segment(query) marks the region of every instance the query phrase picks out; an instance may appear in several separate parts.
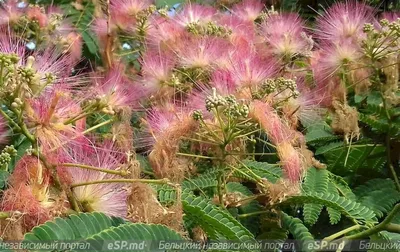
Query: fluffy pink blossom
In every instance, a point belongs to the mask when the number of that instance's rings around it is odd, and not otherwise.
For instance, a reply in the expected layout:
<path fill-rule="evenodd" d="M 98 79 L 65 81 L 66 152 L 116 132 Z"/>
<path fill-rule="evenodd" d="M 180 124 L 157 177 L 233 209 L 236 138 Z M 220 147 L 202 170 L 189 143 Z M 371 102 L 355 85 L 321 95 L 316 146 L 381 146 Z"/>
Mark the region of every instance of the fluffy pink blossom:
<path fill-rule="evenodd" d="M 271 50 L 273 54 L 280 56 L 287 56 L 291 57 L 311 51 L 312 44 L 310 40 L 307 36 L 303 29 L 304 23 L 297 14 L 287 13 L 288 14 L 271 15 L 262 23 L 261 28 L 261 34 L 270 47 L 269 50 Z"/>
<path fill-rule="evenodd" d="M 232 13 L 238 17 L 246 21 L 250 21 L 252 22 L 256 20 L 258 18 L 262 11 L 264 7 L 264 5 L 261 0 L 244 0 L 239 3 L 233 6 L 232 9 Z"/>
<path fill-rule="evenodd" d="M 351 69 L 351 65 L 361 61 L 362 57 L 362 51 L 360 47 L 356 44 L 355 44 L 350 40 L 344 40 L 344 41 L 337 43 L 326 44 L 322 46 L 321 51 L 321 56 L 318 62 L 318 67 L 321 71 L 321 74 L 325 75 L 327 78 L 332 76 L 345 67 L 349 70 Z"/>
<path fill-rule="evenodd" d="M 344 39 L 351 39 L 356 42 L 357 42 L 364 37 L 363 29 L 364 23 L 371 23 L 375 22 L 374 17 L 374 10 L 370 7 L 360 2 L 351 0 L 353 1 L 340 2 L 333 4 L 324 15 L 317 19 L 317 28 L 315 34 L 316 37 L 322 41 L 329 42 L 329 43 L 341 41 Z"/>
<path fill-rule="evenodd" d="M 146 87 L 153 91 L 155 91 L 161 87 L 164 83 L 170 79 L 172 71 L 176 61 L 172 54 L 173 53 L 163 52 L 160 50 L 150 50 L 145 53 L 141 61 L 142 65 L 142 69 L 143 83 Z"/>
<path fill-rule="evenodd" d="M 97 184 L 75 187 L 73 189 L 74 196 L 82 205 L 86 211 L 99 211 L 113 216 L 126 217 L 127 211 L 127 205 L 126 200 L 127 194 L 123 183 L 105 183 L 103 184 Z M 82 164 L 110 170 L 116 170 L 120 169 L 126 161 L 124 153 L 120 152 L 111 141 L 107 141 L 99 146 L 94 146 L 88 149 L 86 146 L 76 146 L 70 150 L 71 163 Z M 71 167 L 67 168 L 70 173 L 72 179 L 72 183 L 78 183 L 101 180 L 118 178 L 117 175 L 91 170 L 79 168 Z"/>
<path fill-rule="evenodd" d="M 218 24 L 230 30 L 232 32 L 229 36 L 230 40 L 233 42 L 236 40 L 245 40 L 249 42 L 249 43 L 254 41 L 256 35 L 255 26 L 253 22 L 247 21 L 239 18 L 239 17 L 232 15 L 228 14 L 230 15 L 225 15 L 221 16 L 218 20 Z"/>
<path fill-rule="evenodd" d="M 200 38 L 189 38 L 182 44 L 177 53 L 180 65 L 187 68 L 206 68 L 216 64 L 225 56 L 225 51 L 228 45 L 224 40 L 218 38 L 208 37 L 204 37 Z"/>
<path fill-rule="evenodd" d="M 254 51 L 250 48 L 244 47 L 239 47 L 230 58 L 230 63 L 227 68 L 230 71 L 236 87 L 248 87 L 256 90 L 258 86 L 262 84 L 267 78 L 271 78 L 276 71 L 275 67 L 276 63 L 273 59 L 266 59 L 262 58 Z"/>
<path fill-rule="evenodd" d="M 235 84 L 233 80 L 230 72 L 226 70 L 217 70 L 212 73 L 210 85 L 202 84 L 198 84 L 196 90 L 192 93 L 188 99 L 188 107 L 194 110 L 198 110 L 202 111 L 205 116 L 211 115 L 211 113 L 206 110 L 206 106 L 205 101 L 207 97 L 212 95 L 215 91 L 218 95 L 227 96 L 235 93 L 236 89 Z"/>
<path fill-rule="evenodd" d="M 41 8 L 37 6 L 33 6 L 35 7 L 29 7 L 27 10 L 26 15 L 29 20 L 36 21 L 39 25 L 39 27 L 43 28 L 47 26 L 48 22 L 48 18 L 47 16 Z"/>
<path fill-rule="evenodd" d="M 384 12 L 383 14 L 382 12 L 381 19 L 386 19 L 390 22 L 398 21 L 397 20 L 399 17 L 400 19 L 400 12 Z"/>
<path fill-rule="evenodd" d="M 188 25 L 193 23 L 204 24 L 205 24 L 213 19 L 217 13 L 217 10 L 213 7 L 196 4 L 188 3 L 183 7 L 181 11 L 178 12 L 174 18 L 175 21 L 182 26 L 186 27 Z"/>
<path fill-rule="evenodd" d="M 152 3 L 154 1 L 150 0 L 111 0 L 110 3 L 110 11 L 112 12 L 113 16 L 124 16 L 131 19 L 135 20 L 136 16 L 139 12 L 144 10 L 148 8 Z"/>
<path fill-rule="evenodd" d="M 97 75 L 94 79 L 94 84 L 91 88 L 90 97 L 100 99 L 106 110 L 110 113 L 123 111 L 128 110 L 139 107 L 140 98 L 142 98 L 143 94 L 143 88 L 136 84 L 131 82 L 123 72 L 122 73 L 123 69 L 115 67 L 103 75 Z"/>
<path fill-rule="evenodd" d="M 186 29 L 178 24 L 178 23 L 171 19 L 157 16 L 151 16 L 150 19 L 147 31 L 147 34 L 145 38 L 148 46 L 150 47 L 168 49 L 174 48 L 177 44 L 182 36 L 185 30 Z"/>
<path fill-rule="evenodd" d="M 9 25 L 17 22 L 19 18 L 23 15 L 26 8 L 18 8 L 18 0 L 10 0 L 5 3 L 1 4 L 0 2 L 0 26 L 9 26 Z"/>
<path fill-rule="evenodd" d="M 260 101 L 256 100 L 251 103 L 250 110 L 250 116 L 257 121 L 258 121 L 263 130 L 265 131 L 268 137 L 273 144 L 277 145 L 284 142 L 290 142 L 295 137 L 294 133 L 290 129 L 287 124 L 284 123 L 272 107 L 267 103 Z"/>
<path fill-rule="evenodd" d="M 25 106 L 26 122 L 28 126 L 33 127 L 33 130 L 39 142 L 39 145 L 44 152 L 53 151 L 59 148 L 63 148 L 68 143 L 74 140 L 81 133 L 72 124 L 63 124 L 69 119 L 77 115 L 81 110 L 79 102 L 71 98 L 70 94 L 64 91 L 55 89 L 54 91 L 45 92 L 37 98 L 30 99 L 26 101 Z"/>

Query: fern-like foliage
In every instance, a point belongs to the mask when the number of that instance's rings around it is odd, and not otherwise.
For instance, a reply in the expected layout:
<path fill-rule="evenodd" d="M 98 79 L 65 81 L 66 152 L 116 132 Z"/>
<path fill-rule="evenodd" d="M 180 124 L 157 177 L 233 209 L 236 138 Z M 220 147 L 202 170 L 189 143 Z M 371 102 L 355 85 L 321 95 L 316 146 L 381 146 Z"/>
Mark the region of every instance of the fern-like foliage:
<path fill-rule="evenodd" d="M 210 239 L 218 240 L 223 239 L 239 241 L 254 241 L 254 235 L 249 231 L 227 211 L 212 204 L 209 199 L 202 197 L 197 197 L 189 193 L 183 193 L 182 198 L 184 212 L 190 219 L 195 220 L 200 227 L 204 230 Z"/>
<path fill-rule="evenodd" d="M 321 204 L 339 211 L 344 215 L 351 219 L 355 222 L 365 223 L 366 222 L 375 222 L 377 221 L 375 213 L 370 209 L 368 207 L 364 206 L 359 203 L 331 193 L 318 193 L 314 192 L 306 195 L 294 196 L 288 199 L 285 203 L 289 203 L 306 204 L 306 203 Z"/>
<path fill-rule="evenodd" d="M 317 169 L 313 167 L 308 170 L 303 187 L 304 193 L 306 194 L 315 192 L 326 193 L 328 189 L 328 171 L 325 169 Z M 312 225 L 316 223 L 323 207 L 323 204 L 307 203 L 304 206 L 304 220 L 306 224 Z"/>
<path fill-rule="evenodd" d="M 285 213 L 282 212 L 282 226 L 286 229 L 293 235 L 294 239 L 301 241 L 301 246 L 300 251 L 313 251 L 308 249 L 308 243 L 313 242 L 314 238 L 307 228 L 300 219 L 290 216 Z"/>
<path fill-rule="evenodd" d="M 83 244 L 90 244 L 90 251 L 102 251 L 104 248 L 104 241 L 118 241 L 127 240 L 145 241 L 176 240 L 183 240 L 179 234 L 165 226 L 161 225 L 134 223 L 127 222 L 120 218 L 106 216 L 106 214 L 95 212 L 93 213 L 81 213 L 77 215 L 71 215 L 67 218 L 56 218 L 36 227 L 29 233 L 25 234 L 24 238 L 24 242 L 37 241 L 79 241 Z"/>
<path fill-rule="evenodd" d="M 239 172 L 234 172 L 234 175 L 241 178 L 247 179 L 251 181 L 256 181 L 260 178 L 262 178 L 266 179 L 271 182 L 274 183 L 279 179 L 282 177 L 282 169 L 278 166 L 274 164 L 270 164 L 265 162 L 261 162 L 250 160 L 244 160 L 242 166 L 241 166 L 237 168 L 241 171 Z"/>
<path fill-rule="evenodd" d="M 354 191 L 358 198 L 358 202 L 368 207 L 375 212 L 376 216 L 380 218 L 390 211 L 395 204 L 400 201 L 400 193 L 396 189 L 394 182 L 390 179 L 373 179 L 362 185 L 354 189 Z"/>

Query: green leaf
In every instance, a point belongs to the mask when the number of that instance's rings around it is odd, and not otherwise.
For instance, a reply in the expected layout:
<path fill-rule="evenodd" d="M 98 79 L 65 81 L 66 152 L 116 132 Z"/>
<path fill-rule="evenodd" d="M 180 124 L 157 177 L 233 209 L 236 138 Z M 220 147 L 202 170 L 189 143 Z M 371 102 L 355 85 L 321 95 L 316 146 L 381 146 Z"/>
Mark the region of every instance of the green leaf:
<path fill-rule="evenodd" d="M 282 226 L 286 229 L 293 235 L 294 239 L 301 241 L 302 245 L 300 249 L 300 251 L 313 251 L 308 249 L 308 245 L 309 243 L 314 241 L 314 239 L 312 235 L 308 230 L 307 228 L 300 219 L 290 216 L 285 213 L 282 212 Z"/>
<path fill-rule="evenodd" d="M 207 199 L 203 197 L 197 197 L 189 193 L 183 193 L 182 198 L 183 208 L 187 217 L 198 224 L 207 234 L 210 239 L 225 239 L 239 241 L 254 241 L 254 238 L 251 232 L 249 231 L 229 213 L 229 212 L 214 205 Z"/>
<path fill-rule="evenodd" d="M 254 173 L 261 178 L 264 178 L 273 183 L 274 183 L 281 178 L 283 174 L 282 169 L 278 166 L 274 164 L 270 164 L 265 162 L 261 162 L 250 160 L 243 160 L 242 162 Z M 242 166 L 241 170 L 246 173 L 249 173 L 247 169 L 243 167 Z"/>
<path fill-rule="evenodd" d="M 341 141 L 339 142 L 333 142 L 326 145 L 320 147 L 316 150 L 315 155 L 319 155 L 324 154 L 328 152 L 338 148 L 343 147 L 344 143 Z"/>
<path fill-rule="evenodd" d="M 334 225 L 338 223 L 340 221 L 341 217 L 341 213 L 339 210 L 329 207 L 327 207 L 328 214 L 329 216 L 330 224 Z M 328 188 L 328 192 L 333 193 L 331 194 L 338 195 L 339 197 L 339 193 L 335 184 L 330 180 L 329 179 Z"/>
<path fill-rule="evenodd" d="M 287 199 L 285 203 L 290 203 L 305 204 L 307 203 L 322 204 L 326 206 L 340 211 L 344 215 L 354 220 L 362 223 L 367 222 L 376 222 L 376 217 L 375 212 L 368 208 L 369 207 L 364 206 L 357 202 L 352 201 L 343 197 L 330 193 L 312 193 L 307 195 L 293 196 Z"/>
<path fill-rule="evenodd" d="M 329 125 L 325 124 L 320 124 L 308 128 L 305 136 L 307 143 L 312 144 L 318 143 L 324 141 L 328 141 L 335 140 L 339 139 L 339 137 L 333 134 L 331 129 Z"/>
<path fill-rule="evenodd" d="M 328 171 L 325 169 L 317 169 L 313 167 L 308 169 L 303 186 L 304 193 L 307 194 L 316 192 L 325 193 L 328 188 Z M 305 223 L 309 225 L 314 225 L 317 221 L 320 214 L 324 205 L 320 204 L 308 203 L 304 205 L 304 211 L 303 211 Z"/>
<path fill-rule="evenodd" d="M 4 188 L 6 184 L 7 180 L 10 175 L 10 173 L 6 171 L 2 170 L 0 170 L 0 189 Z"/>
<path fill-rule="evenodd" d="M 78 240 L 87 238 L 111 227 L 119 225 L 124 222 L 121 218 L 113 217 L 106 216 L 105 214 L 97 212 L 91 213 L 81 213 L 77 215 L 71 215 L 64 219 L 62 218 L 56 218 L 41 225 L 34 227 L 31 232 L 27 233 L 24 238 L 25 241 L 31 241 L 40 240 L 44 241 L 55 240 Z"/>

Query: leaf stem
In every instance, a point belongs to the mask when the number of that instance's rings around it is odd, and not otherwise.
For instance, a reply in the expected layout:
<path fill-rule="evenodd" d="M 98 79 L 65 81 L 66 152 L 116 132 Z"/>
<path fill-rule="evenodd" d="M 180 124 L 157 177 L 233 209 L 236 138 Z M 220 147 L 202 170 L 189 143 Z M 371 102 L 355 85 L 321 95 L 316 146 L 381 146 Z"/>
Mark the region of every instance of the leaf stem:
<path fill-rule="evenodd" d="M 104 180 L 86 181 L 88 182 L 76 183 L 71 185 L 71 188 L 73 188 L 81 186 L 85 186 L 90 185 L 108 183 L 136 183 L 136 182 L 140 183 L 159 184 L 165 184 L 170 185 L 174 187 L 176 187 L 176 185 L 171 183 L 168 179 L 161 179 L 157 180 L 151 179 L 102 179 Z"/>
<path fill-rule="evenodd" d="M 96 167 L 88 165 L 83 164 L 67 163 L 61 163 L 60 166 L 69 167 L 73 167 L 85 169 L 97 171 L 101 172 L 123 176 L 127 176 L 129 174 L 125 171 L 123 170 L 111 170 L 109 169 Z"/>

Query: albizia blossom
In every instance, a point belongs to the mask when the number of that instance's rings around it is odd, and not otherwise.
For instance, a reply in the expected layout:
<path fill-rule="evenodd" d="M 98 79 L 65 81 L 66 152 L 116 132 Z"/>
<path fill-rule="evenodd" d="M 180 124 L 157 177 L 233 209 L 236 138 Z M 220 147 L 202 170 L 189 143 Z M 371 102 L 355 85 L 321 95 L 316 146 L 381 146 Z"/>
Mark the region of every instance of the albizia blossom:
<path fill-rule="evenodd" d="M 271 15 L 262 23 L 261 28 L 261 34 L 263 38 L 267 42 L 269 46 L 267 48 L 272 51 L 273 54 L 280 56 L 285 56 L 290 58 L 299 54 L 306 54 L 310 52 L 313 46 L 311 38 L 308 37 L 303 29 L 304 24 L 300 17 L 296 14 L 290 13 L 286 13 L 288 14 Z"/>
<path fill-rule="evenodd" d="M 148 8 L 153 2 L 152 0 L 111 0 L 110 3 L 110 12 L 111 10 L 113 16 L 122 16 L 135 20 L 136 16 L 139 12 L 144 10 Z"/>
<path fill-rule="evenodd" d="M 75 197 L 83 207 L 85 211 L 96 211 L 103 212 L 109 215 L 122 217 L 126 217 L 127 211 L 127 207 L 126 200 L 127 194 L 123 183 L 103 183 L 101 184 L 96 184 L 74 187 L 73 192 Z M 111 141 L 107 141 L 97 146 L 93 146 L 91 147 L 84 144 L 81 146 L 77 145 L 72 147 L 68 153 L 71 158 L 71 163 L 81 164 L 112 170 L 118 170 L 125 164 L 125 154 L 115 147 L 114 143 Z M 95 181 L 118 178 L 119 176 L 102 172 L 74 167 L 67 167 L 68 170 L 71 176 L 71 180 L 73 184 L 85 182 Z"/>
<path fill-rule="evenodd" d="M 232 13 L 236 16 L 246 21 L 250 21 L 252 22 L 256 20 L 260 15 L 264 7 L 264 4 L 259 0 L 244 0 L 239 3 L 233 6 L 232 9 Z"/>
<path fill-rule="evenodd" d="M 205 24 L 208 22 L 212 21 L 216 14 L 217 14 L 217 10 L 214 8 L 210 6 L 206 6 L 197 4 L 188 3 L 183 7 L 181 11 L 179 11 L 173 19 L 180 25 L 184 27 L 194 23 L 197 24 Z"/>
<path fill-rule="evenodd" d="M 148 50 L 143 56 L 141 61 L 142 65 L 142 69 L 143 83 L 144 86 L 152 91 L 155 91 L 161 87 L 170 79 L 172 72 L 176 59 L 172 53 L 164 52 L 160 50 Z"/>
<path fill-rule="evenodd" d="M 24 13 L 25 8 L 19 8 L 18 5 L 19 0 L 9 0 L 2 4 L 0 2 L 0 26 L 9 26 L 9 25 L 17 22 L 18 20 Z"/>
<path fill-rule="evenodd" d="M 151 16 L 149 19 L 149 23 L 147 29 L 147 33 L 145 38 L 147 46 L 150 48 L 154 48 L 159 51 L 161 47 L 163 51 L 164 50 L 171 50 L 176 48 L 179 43 L 181 38 L 185 32 L 185 28 L 183 27 L 172 19 L 163 17 L 155 16 Z"/>
<path fill-rule="evenodd" d="M 256 91 L 259 86 L 268 78 L 272 77 L 276 71 L 275 66 L 277 65 L 273 59 L 265 59 L 260 57 L 255 51 L 251 50 L 249 52 L 249 48 L 244 48 L 240 47 L 235 51 L 233 56 L 231 56 L 229 64 L 227 67 L 227 69 L 232 75 L 235 85 L 240 88 L 241 87 L 249 88 Z"/>
<path fill-rule="evenodd" d="M 94 81 L 93 86 L 90 87 L 88 96 L 91 98 L 100 99 L 100 104 L 103 108 L 103 112 L 111 114 L 122 112 L 128 112 L 132 109 L 137 109 L 139 106 L 139 102 L 143 95 L 143 88 L 137 84 L 131 82 L 123 72 L 122 68 L 115 67 L 105 74 L 98 74 L 94 77 Z"/>
<path fill-rule="evenodd" d="M 32 130 L 37 138 L 40 146 L 44 152 L 52 152 L 64 146 L 78 137 L 80 133 L 78 129 L 74 125 L 65 123 L 68 119 L 72 118 L 80 113 L 81 109 L 79 102 L 71 98 L 71 94 L 62 90 L 55 90 L 53 91 L 43 93 L 40 97 L 27 100 L 25 103 L 26 122 L 28 127 L 32 127 Z"/>
<path fill-rule="evenodd" d="M 339 2 L 332 5 L 325 14 L 317 19 L 317 27 L 315 35 L 320 40 L 328 43 L 340 41 L 344 39 L 351 39 L 356 42 L 364 37 L 363 28 L 365 23 L 374 23 L 374 9 L 357 1 L 347 1 L 343 3 Z"/>
<path fill-rule="evenodd" d="M 210 37 L 205 37 L 201 38 L 189 38 L 182 44 L 177 53 L 178 55 L 180 65 L 186 68 L 205 68 L 210 67 L 213 65 L 218 64 L 218 61 L 224 61 L 222 59 L 225 55 L 225 51 L 228 45 L 224 40 L 216 38 Z"/>
<path fill-rule="evenodd" d="M 149 160 L 156 176 L 162 178 L 166 177 L 171 179 L 173 181 L 179 181 L 183 179 L 182 171 L 176 165 L 175 161 L 177 161 L 176 156 L 181 138 L 191 133 L 196 129 L 197 125 L 196 121 L 192 117 L 191 113 L 188 109 L 172 104 L 167 104 L 160 108 L 155 108 L 150 111 L 145 121 L 147 128 L 147 135 L 140 139 L 137 146 L 150 147 Z"/>

